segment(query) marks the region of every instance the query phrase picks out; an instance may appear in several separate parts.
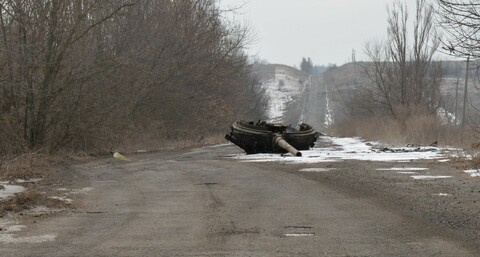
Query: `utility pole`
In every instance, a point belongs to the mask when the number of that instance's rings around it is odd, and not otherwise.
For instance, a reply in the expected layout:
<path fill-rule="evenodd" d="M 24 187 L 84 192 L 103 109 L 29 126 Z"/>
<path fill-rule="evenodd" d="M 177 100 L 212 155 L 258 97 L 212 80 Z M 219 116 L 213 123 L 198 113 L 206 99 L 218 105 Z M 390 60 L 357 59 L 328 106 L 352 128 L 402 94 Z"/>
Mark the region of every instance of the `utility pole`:
<path fill-rule="evenodd" d="M 458 101 L 459 81 L 460 77 L 459 76 L 457 77 L 456 86 L 455 100 L 454 117 L 454 121 L 455 123 L 453 124 L 457 125 L 459 124 L 458 119 Z"/>
<path fill-rule="evenodd" d="M 466 109 L 468 96 L 468 92 L 467 87 L 468 83 L 469 71 L 469 67 L 470 55 L 467 56 L 466 73 L 465 84 L 464 93 L 463 110 L 462 124 L 462 128 L 464 128 L 466 123 Z"/>

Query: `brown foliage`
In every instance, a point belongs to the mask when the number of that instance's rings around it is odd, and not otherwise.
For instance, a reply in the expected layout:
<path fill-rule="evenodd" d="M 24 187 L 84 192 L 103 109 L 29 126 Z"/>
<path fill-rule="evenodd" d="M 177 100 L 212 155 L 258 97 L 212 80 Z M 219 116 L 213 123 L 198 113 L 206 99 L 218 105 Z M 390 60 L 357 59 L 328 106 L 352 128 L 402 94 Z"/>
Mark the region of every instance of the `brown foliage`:
<path fill-rule="evenodd" d="M 388 38 L 386 42 L 376 42 L 372 44 L 367 44 L 366 53 L 370 62 L 362 64 L 363 73 L 370 79 L 370 85 L 359 89 L 352 97 L 357 99 L 351 103 L 359 106 L 362 113 L 382 115 L 386 113 L 395 117 L 397 106 L 421 106 L 433 114 L 441 104 L 440 85 L 442 74 L 441 64 L 434 61 L 434 54 L 439 45 L 439 39 L 434 27 L 433 10 L 425 0 L 417 0 L 412 39 L 408 37 L 408 16 L 407 6 L 399 1 L 394 2 L 393 7 L 389 9 L 388 20 Z M 357 110 L 353 106 L 351 110 Z"/>
<path fill-rule="evenodd" d="M 14 181 L 17 179 L 22 179 L 26 180 L 34 178 L 41 178 L 46 176 L 50 174 L 48 168 L 55 164 L 59 164 L 66 159 L 65 157 L 55 156 L 49 156 L 41 154 L 35 153 L 27 153 L 19 155 L 11 156 L 5 156 L 0 159 L 0 180 Z"/>
<path fill-rule="evenodd" d="M 472 149 L 476 149 L 480 148 L 480 141 L 478 141 L 476 142 L 471 144 L 471 147 Z"/>

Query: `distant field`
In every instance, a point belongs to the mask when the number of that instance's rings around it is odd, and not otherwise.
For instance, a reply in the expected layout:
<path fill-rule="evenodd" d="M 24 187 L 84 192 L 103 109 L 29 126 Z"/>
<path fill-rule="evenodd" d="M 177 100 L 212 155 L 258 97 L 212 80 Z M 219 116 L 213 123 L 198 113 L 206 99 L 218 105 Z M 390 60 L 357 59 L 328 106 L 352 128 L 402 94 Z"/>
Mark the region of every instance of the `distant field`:
<path fill-rule="evenodd" d="M 310 75 L 295 68 L 286 65 L 276 64 L 263 64 L 257 66 L 255 70 L 261 78 L 262 85 L 265 89 L 270 101 L 268 113 L 271 120 L 281 122 L 288 124 L 297 124 L 301 119 L 305 112 L 306 104 L 311 105 L 315 103 L 306 103 L 310 98 L 310 102 L 316 100 L 308 97 L 312 83 Z M 364 75 L 364 67 L 369 63 L 360 62 L 356 63 L 349 63 L 325 72 L 314 77 L 320 81 L 313 86 L 324 87 L 328 86 L 332 103 L 333 119 L 338 122 L 345 119 L 344 110 L 344 104 L 345 100 L 342 95 L 361 86 L 368 86 L 372 84 L 370 80 Z M 465 80 L 465 63 L 458 61 L 449 61 L 441 63 L 444 69 L 444 76 L 441 88 L 443 97 L 444 107 L 449 113 L 454 114 L 461 115 Z M 480 106 L 480 90 L 477 89 L 479 82 L 475 83 L 474 79 L 478 80 L 475 72 L 471 72 L 468 88 L 469 110 L 470 118 L 474 118 L 476 113 L 471 106 Z M 457 112 L 455 112 L 455 98 L 457 85 L 458 83 Z M 316 101 L 324 101 L 324 99 L 319 99 Z"/>
<path fill-rule="evenodd" d="M 336 95 L 336 112 L 337 119 L 343 115 L 340 113 L 342 109 L 342 101 L 341 97 L 342 93 L 354 90 L 360 86 L 366 86 L 371 85 L 371 81 L 364 75 L 364 68 L 367 63 L 362 63 L 349 63 L 324 73 L 324 82 L 333 88 L 334 88 Z M 458 96 L 458 113 L 461 113 L 461 108 L 463 101 L 463 96 L 465 81 L 465 63 L 459 61 L 457 62 L 449 61 L 443 63 L 444 75 L 441 88 L 444 102 L 444 108 L 451 113 L 455 113 L 455 100 L 457 80 L 459 85 Z M 478 84 L 478 77 L 476 77 L 476 73 L 472 71 L 469 79 L 468 88 L 468 99 L 470 106 L 480 106 L 480 88 Z M 474 113 L 470 112 L 471 118 L 474 118 Z"/>

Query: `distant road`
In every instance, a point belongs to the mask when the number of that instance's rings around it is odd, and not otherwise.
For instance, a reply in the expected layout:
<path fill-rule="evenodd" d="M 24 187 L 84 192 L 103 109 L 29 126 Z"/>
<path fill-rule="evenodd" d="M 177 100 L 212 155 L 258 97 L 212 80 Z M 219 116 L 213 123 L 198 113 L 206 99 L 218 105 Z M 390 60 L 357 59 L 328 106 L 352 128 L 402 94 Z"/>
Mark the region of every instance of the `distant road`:
<path fill-rule="evenodd" d="M 325 128 L 326 99 L 326 90 L 322 75 L 312 75 L 311 80 L 311 85 L 305 97 L 305 103 L 304 107 L 306 110 L 306 115 L 305 122 L 310 124 L 319 131 L 323 131 Z"/>
<path fill-rule="evenodd" d="M 274 164 L 246 163 L 224 158 L 224 154 L 240 152 L 232 146 L 219 146 L 188 151 L 168 152 L 130 156 L 132 162 L 115 162 L 110 158 L 75 166 L 75 172 L 82 174 L 93 189 L 85 195 L 83 204 L 72 213 L 58 215 L 33 224 L 21 235 L 26 237 L 44 234 L 56 234 L 56 241 L 33 244 L 5 244 L 0 247 L 0 256 L 89 256 L 267 256 L 444 256 L 479 256 L 478 252 L 462 246 L 462 241 L 447 231 L 404 214 L 383 201 L 381 195 L 358 193 L 358 178 L 349 180 L 352 184 L 332 185 L 329 177 L 320 175 L 301 175 L 297 170 L 303 166 Z M 338 163 L 338 169 L 344 168 L 349 176 L 363 176 L 374 169 L 370 167 L 359 170 L 357 164 Z M 315 89 L 311 97 L 321 99 L 322 89 Z M 316 109 L 311 113 L 322 113 L 319 103 Z"/>

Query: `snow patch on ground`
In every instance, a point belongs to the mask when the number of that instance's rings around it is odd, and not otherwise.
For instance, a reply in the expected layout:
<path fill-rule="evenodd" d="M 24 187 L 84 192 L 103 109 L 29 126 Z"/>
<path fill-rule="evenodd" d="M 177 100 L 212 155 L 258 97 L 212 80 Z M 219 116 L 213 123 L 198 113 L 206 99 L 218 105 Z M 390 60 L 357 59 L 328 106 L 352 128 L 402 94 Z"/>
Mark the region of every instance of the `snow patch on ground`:
<path fill-rule="evenodd" d="M 8 244 L 23 243 L 40 243 L 54 241 L 56 238 L 56 234 L 47 234 L 35 236 L 20 236 L 16 235 L 16 232 L 19 232 L 27 227 L 23 225 L 19 225 L 16 221 L 5 219 L 0 219 L 0 226 L 2 229 L 0 232 L 0 243 Z"/>
<path fill-rule="evenodd" d="M 437 162 L 444 163 L 444 162 L 448 162 L 451 160 L 449 159 L 439 159 L 441 160 L 437 160 Z"/>
<path fill-rule="evenodd" d="M 456 118 L 454 114 L 447 111 L 443 108 L 439 108 L 437 111 L 437 117 L 439 117 L 443 125 L 454 124 L 458 125 L 460 124 Z"/>
<path fill-rule="evenodd" d="M 31 179 L 27 180 L 19 179 L 15 180 L 16 183 L 35 183 L 40 181 L 43 179 L 38 178 L 36 179 Z"/>
<path fill-rule="evenodd" d="M 243 162 L 278 162 L 292 164 L 309 163 L 336 162 L 346 160 L 377 161 L 391 162 L 394 161 L 407 161 L 422 159 L 433 159 L 444 158 L 440 152 L 439 148 L 430 147 L 426 148 L 414 147 L 395 148 L 394 151 L 384 151 L 373 147 L 378 144 L 374 142 L 366 142 L 358 138 L 344 138 L 323 136 L 318 140 L 323 140 L 318 144 L 331 144 L 331 147 L 316 148 L 306 151 L 302 151 L 302 157 L 295 157 L 290 154 L 280 155 L 282 154 L 258 154 L 250 155 L 240 154 L 231 156 L 230 158 L 237 159 Z"/>
<path fill-rule="evenodd" d="M 480 177 L 480 171 L 477 169 L 474 169 L 470 170 L 464 170 L 464 172 L 468 174 L 472 177 Z"/>
<path fill-rule="evenodd" d="M 415 175 L 410 177 L 414 178 L 412 179 L 419 180 L 428 180 L 443 179 L 450 178 L 453 176 L 441 176 L 425 175 Z"/>
<path fill-rule="evenodd" d="M 421 171 L 428 170 L 428 168 L 424 168 L 410 167 L 394 167 L 390 168 L 379 168 L 375 170 L 384 171 Z"/>
<path fill-rule="evenodd" d="M 73 189 L 71 192 L 71 194 L 83 194 L 87 193 L 92 190 L 94 189 L 91 187 L 84 187 L 86 188 L 78 189 Z"/>
<path fill-rule="evenodd" d="M 49 208 L 45 206 L 35 206 L 37 207 L 21 212 L 25 215 L 37 216 L 42 215 L 46 215 L 61 212 L 65 210 L 63 209 L 55 209 Z"/>
<path fill-rule="evenodd" d="M 301 169 L 298 171 L 303 172 L 327 172 L 335 170 L 335 168 L 303 168 L 305 169 Z"/>
<path fill-rule="evenodd" d="M 300 237 L 313 236 L 316 234 L 312 233 L 285 233 L 287 234 L 283 234 L 287 237 Z"/>
<path fill-rule="evenodd" d="M 4 189 L 0 189 L 0 199 L 7 199 L 11 197 L 16 193 L 19 193 L 25 191 L 25 188 L 21 186 L 17 185 L 12 185 L 7 182 L 0 182 L 0 185 L 2 185 Z"/>
<path fill-rule="evenodd" d="M 72 199 L 64 197 L 61 197 L 53 196 L 49 198 L 54 199 L 62 201 L 68 204 L 72 203 Z"/>
<path fill-rule="evenodd" d="M 452 196 L 450 194 L 446 193 L 438 193 L 433 195 L 437 196 Z"/>

